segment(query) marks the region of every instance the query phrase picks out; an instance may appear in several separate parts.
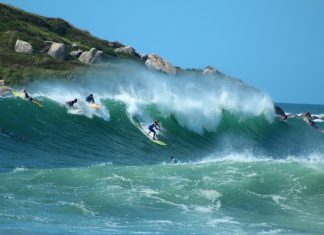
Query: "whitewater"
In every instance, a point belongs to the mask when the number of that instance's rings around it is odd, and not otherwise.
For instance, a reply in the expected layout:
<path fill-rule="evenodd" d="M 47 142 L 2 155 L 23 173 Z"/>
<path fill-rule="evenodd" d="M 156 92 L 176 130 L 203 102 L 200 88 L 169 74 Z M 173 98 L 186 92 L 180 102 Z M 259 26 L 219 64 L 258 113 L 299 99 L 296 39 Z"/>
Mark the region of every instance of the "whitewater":
<path fill-rule="evenodd" d="M 83 76 L 70 80 L 57 80 L 35 81 L 25 86 L 31 95 L 41 100 L 45 107 L 41 108 L 20 98 L 8 96 L 0 98 L 0 127 L 11 133 L 0 135 L 0 234 L 324 234 L 324 134 L 309 126 L 300 118 L 292 118 L 282 122 L 275 117 L 272 99 L 266 94 L 238 80 L 220 74 L 211 76 L 197 73 L 186 73 L 176 76 L 171 76 L 149 70 L 129 61 L 119 61 L 113 63 L 95 66 L 84 72 Z M 324 113 L 324 105 L 277 104 L 287 112 L 297 114 L 308 111 L 319 116 Z M 160 146 L 153 143 L 142 133 L 155 119 L 159 119 L 163 132 L 158 132 L 158 138 L 168 145 Z M 101 110 L 93 110 L 83 101 L 91 92 L 100 106 Z M 76 109 L 68 109 L 64 102 L 78 98 Z M 175 156 L 177 163 L 170 163 L 169 156 Z M 324 129 L 324 123 L 317 122 L 318 129 Z"/>

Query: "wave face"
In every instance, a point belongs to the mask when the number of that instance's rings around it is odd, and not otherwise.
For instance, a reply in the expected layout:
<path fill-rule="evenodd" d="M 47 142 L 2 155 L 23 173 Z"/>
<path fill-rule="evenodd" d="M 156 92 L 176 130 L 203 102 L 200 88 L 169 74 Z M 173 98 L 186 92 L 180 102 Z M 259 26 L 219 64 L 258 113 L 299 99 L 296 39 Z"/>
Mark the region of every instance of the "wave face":
<path fill-rule="evenodd" d="M 324 178 L 324 135 L 314 128 L 310 128 L 301 119 L 290 119 L 283 123 L 274 118 L 273 104 L 269 96 L 232 78 L 189 75 L 172 77 L 142 69 L 135 64 L 121 62 L 106 66 L 102 66 L 88 72 L 80 79 L 68 81 L 45 81 L 33 83 L 26 88 L 32 95 L 42 100 L 45 108 L 40 108 L 22 99 L 9 97 L 0 99 L 0 126 L 7 130 L 0 135 L 0 155 L 2 162 L 0 169 L 0 232 L 8 234 L 130 234 L 134 233 L 159 234 L 263 234 L 303 234 L 308 233 L 319 234 L 324 231 L 324 225 L 320 215 L 324 213 L 324 188 L 320 186 Z M 168 145 L 163 147 L 152 143 L 143 133 L 153 119 L 159 119 L 163 130 L 157 137 Z M 307 111 L 317 114 L 324 113 L 324 106 L 281 104 L 286 111 L 296 113 Z M 93 93 L 96 101 L 101 107 L 99 111 L 89 108 L 83 100 L 89 93 Z M 66 101 L 78 98 L 77 110 L 68 110 L 64 105 Z M 172 154 L 178 160 L 178 164 L 169 164 L 169 158 Z M 317 123 L 319 128 L 324 128 L 322 123 Z"/>

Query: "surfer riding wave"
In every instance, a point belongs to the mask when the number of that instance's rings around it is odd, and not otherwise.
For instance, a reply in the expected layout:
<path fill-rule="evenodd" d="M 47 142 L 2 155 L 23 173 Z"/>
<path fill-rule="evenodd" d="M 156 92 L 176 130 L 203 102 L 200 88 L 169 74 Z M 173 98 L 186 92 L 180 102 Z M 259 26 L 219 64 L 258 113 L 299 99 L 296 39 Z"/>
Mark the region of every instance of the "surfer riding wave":
<path fill-rule="evenodd" d="M 161 131 L 160 128 L 159 124 L 159 120 L 155 120 L 152 124 L 148 126 L 149 132 L 146 134 L 149 135 L 152 131 L 153 133 L 153 140 L 156 140 L 156 130 L 155 132 L 154 128 L 157 130 Z"/>

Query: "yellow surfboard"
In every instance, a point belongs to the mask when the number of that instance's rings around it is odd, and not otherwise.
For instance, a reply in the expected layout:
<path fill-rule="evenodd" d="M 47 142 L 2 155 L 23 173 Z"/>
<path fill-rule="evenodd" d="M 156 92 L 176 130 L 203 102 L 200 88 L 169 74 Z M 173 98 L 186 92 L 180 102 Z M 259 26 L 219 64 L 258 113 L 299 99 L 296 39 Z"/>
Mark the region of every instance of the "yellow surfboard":
<path fill-rule="evenodd" d="M 12 90 L 11 92 L 13 96 L 21 98 L 26 100 L 24 94 L 21 92 L 17 92 L 19 91 Z M 31 102 L 36 105 L 40 107 L 44 107 L 43 106 L 40 101 L 36 100 L 37 99 L 33 99 Z"/>
<path fill-rule="evenodd" d="M 153 138 L 153 136 L 147 135 L 147 133 L 145 129 L 143 129 L 145 128 L 141 126 L 140 128 L 139 126 L 140 131 L 148 138 L 154 143 L 160 145 L 160 146 L 164 146 L 168 145 L 164 142 L 156 139 L 155 141 Z M 152 132 L 151 134 L 153 134 Z"/>
<path fill-rule="evenodd" d="M 148 131 L 145 124 L 144 123 L 140 123 L 136 121 L 131 118 L 131 121 L 134 125 L 136 127 L 140 130 L 142 134 L 146 136 L 151 142 L 152 140 L 152 143 L 162 146 L 166 146 L 168 145 L 164 142 L 156 139 L 157 140 L 153 140 L 153 137 L 149 135 L 147 135 Z"/>
<path fill-rule="evenodd" d="M 90 108 L 95 109 L 96 110 L 101 108 L 101 106 L 95 103 L 92 103 L 88 104 Z"/>
<path fill-rule="evenodd" d="M 154 140 L 150 138 L 153 143 L 163 146 L 166 146 L 167 144 L 159 140 Z"/>
<path fill-rule="evenodd" d="M 24 98 L 24 96 L 22 92 L 17 92 L 19 91 L 12 90 L 11 92 L 13 96 L 17 97 Z"/>

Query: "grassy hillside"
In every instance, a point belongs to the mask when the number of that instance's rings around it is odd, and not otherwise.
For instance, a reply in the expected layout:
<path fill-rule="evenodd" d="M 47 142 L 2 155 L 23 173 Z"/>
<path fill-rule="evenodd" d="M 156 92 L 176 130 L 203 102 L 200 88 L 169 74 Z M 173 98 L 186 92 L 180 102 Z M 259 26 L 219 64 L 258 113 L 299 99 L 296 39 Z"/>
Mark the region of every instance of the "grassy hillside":
<path fill-rule="evenodd" d="M 111 42 L 99 39 L 93 36 L 87 31 L 77 29 L 67 22 L 61 19 L 44 17 L 28 13 L 14 7 L 0 3 L 0 79 L 5 79 L 6 83 L 11 84 L 29 81 L 36 78 L 47 77 L 72 77 L 76 75 L 79 69 L 86 66 L 73 57 L 69 56 L 65 60 L 53 59 L 42 51 L 44 47 L 44 41 L 52 41 L 65 43 L 67 50 L 67 55 L 72 51 L 71 44 L 75 43 L 83 50 L 88 50 L 93 47 L 104 52 L 104 57 L 116 56 L 113 49 L 124 46 L 117 42 Z M 33 47 L 34 51 L 33 55 L 27 54 L 16 53 L 14 48 L 17 38 L 29 42 Z"/>

